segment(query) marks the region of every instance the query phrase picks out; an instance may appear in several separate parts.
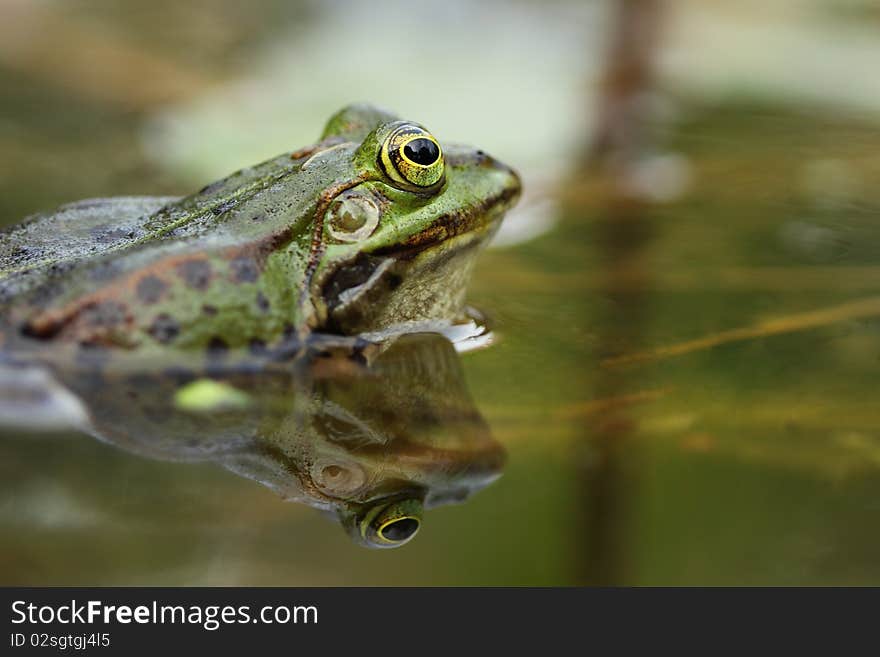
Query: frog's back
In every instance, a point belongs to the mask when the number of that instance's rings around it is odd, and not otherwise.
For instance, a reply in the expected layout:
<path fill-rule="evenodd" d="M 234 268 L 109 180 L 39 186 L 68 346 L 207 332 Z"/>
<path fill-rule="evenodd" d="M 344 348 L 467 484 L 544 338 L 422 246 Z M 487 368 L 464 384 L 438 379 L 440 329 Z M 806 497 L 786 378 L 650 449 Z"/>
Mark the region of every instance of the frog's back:
<path fill-rule="evenodd" d="M 0 233 L 0 302 L 4 302 L 24 293 L 51 277 L 61 275 L 75 262 L 107 252 L 126 248 L 142 238 L 146 231 L 145 225 L 150 217 L 168 204 L 177 201 L 176 197 L 131 196 L 124 197 L 88 199 L 64 205 L 53 211 L 36 214 Z"/>
<path fill-rule="evenodd" d="M 210 232 L 219 238 L 222 226 L 228 244 L 243 244 L 271 233 L 280 232 L 306 217 L 306 208 L 314 204 L 315 191 L 327 185 L 332 172 L 315 167 L 308 176 L 293 176 L 317 146 L 291 154 L 287 152 L 255 166 L 242 169 L 186 197 L 161 197 L 139 196 L 88 199 L 65 205 L 51 211 L 34 215 L 0 233 L 0 307 L 31 293 L 51 295 L 65 277 L 81 281 L 84 269 L 87 276 L 113 276 L 112 268 L 126 254 L 153 249 L 154 255 L 160 256 L 171 242 L 179 244 Z"/>

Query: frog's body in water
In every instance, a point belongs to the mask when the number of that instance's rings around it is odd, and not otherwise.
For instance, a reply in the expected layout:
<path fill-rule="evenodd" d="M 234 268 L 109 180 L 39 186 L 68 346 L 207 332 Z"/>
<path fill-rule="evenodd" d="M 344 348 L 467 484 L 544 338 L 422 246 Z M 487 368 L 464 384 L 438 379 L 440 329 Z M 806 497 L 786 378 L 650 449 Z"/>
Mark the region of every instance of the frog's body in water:
<path fill-rule="evenodd" d="M 465 288 L 477 252 L 494 232 L 521 189 L 517 174 L 481 151 L 454 145 L 441 146 L 425 128 L 369 106 L 349 106 L 331 118 L 319 143 L 242 170 L 185 198 L 136 197 L 82 201 L 30 219 L 6 231 L 0 239 L 0 307 L 5 354 L 25 350 L 37 353 L 49 344 L 146 355 L 175 351 L 248 349 L 253 353 L 271 353 L 274 346 L 315 334 L 354 336 L 370 332 L 419 330 L 442 327 L 463 317 Z"/>

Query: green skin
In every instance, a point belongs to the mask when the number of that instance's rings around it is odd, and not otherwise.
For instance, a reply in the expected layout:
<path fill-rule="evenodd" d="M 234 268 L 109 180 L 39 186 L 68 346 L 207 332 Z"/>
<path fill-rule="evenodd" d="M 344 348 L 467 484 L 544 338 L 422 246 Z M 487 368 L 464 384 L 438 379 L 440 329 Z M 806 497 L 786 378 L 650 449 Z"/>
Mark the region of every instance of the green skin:
<path fill-rule="evenodd" d="M 3 354 L 46 354 L 53 347 L 135 353 L 151 358 L 172 351 L 247 349 L 256 354 L 290 339 L 301 342 L 316 333 L 346 336 L 390 334 L 439 329 L 464 317 L 464 293 L 476 255 L 498 227 L 503 214 L 519 196 L 520 178 L 508 167 L 469 146 L 444 145 L 445 170 L 443 182 L 426 191 L 394 181 L 381 166 L 380 152 L 398 117 L 372 107 L 354 105 L 332 116 L 318 144 L 240 171 L 183 199 L 141 197 L 85 201 L 36 216 L 0 236 L 0 302 Z M 361 208 L 360 201 L 379 211 L 375 228 L 363 234 L 351 232 L 342 208 Z"/>

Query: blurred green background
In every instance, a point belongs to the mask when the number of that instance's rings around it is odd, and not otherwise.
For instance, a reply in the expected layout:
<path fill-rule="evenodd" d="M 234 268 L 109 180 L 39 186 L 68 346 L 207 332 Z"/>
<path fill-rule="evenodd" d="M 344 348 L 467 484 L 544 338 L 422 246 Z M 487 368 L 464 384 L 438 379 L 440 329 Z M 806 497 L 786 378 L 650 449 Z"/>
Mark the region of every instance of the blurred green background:
<path fill-rule="evenodd" d="M 880 233 L 880 9 L 868 0 L 684 1 L 295 2 L 2 0 L 0 15 L 0 221 L 10 224 L 33 212 L 81 198 L 127 194 L 184 194 L 238 168 L 314 141 L 328 116 L 349 101 L 373 101 L 428 125 L 440 140 L 472 142 L 522 171 L 527 193 L 477 270 L 469 298 L 496 323 L 497 345 L 461 356 L 473 399 L 510 456 L 503 477 L 465 504 L 430 511 L 420 536 L 401 550 L 373 553 L 350 543 L 335 523 L 215 466 L 143 460 L 82 435 L 5 432 L 0 441 L 0 584 L 275 585 L 880 584 Z"/>

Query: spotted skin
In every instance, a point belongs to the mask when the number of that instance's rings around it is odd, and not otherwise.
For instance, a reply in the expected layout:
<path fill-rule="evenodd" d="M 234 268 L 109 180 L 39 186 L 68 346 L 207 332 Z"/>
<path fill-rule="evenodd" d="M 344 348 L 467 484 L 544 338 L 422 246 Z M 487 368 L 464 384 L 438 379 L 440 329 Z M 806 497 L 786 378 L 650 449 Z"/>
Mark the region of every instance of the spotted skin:
<path fill-rule="evenodd" d="M 180 263 L 175 267 L 175 271 L 178 276 L 182 278 L 186 286 L 194 290 L 203 291 L 210 285 L 212 278 L 212 271 L 210 261 L 204 258 L 190 258 Z"/>
<path fill-rule="evenodd" d="M 141 278 L 137 285 L 136 292 L 138 301 L 146 305 L 152 305 L 158 302 L 162 298 L 163 294 L 168 288 L 168 284 L 164 279 L 154 275 L 150 275 Z"/>

